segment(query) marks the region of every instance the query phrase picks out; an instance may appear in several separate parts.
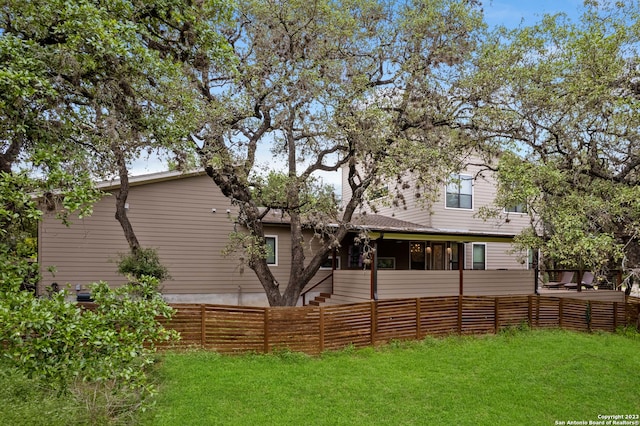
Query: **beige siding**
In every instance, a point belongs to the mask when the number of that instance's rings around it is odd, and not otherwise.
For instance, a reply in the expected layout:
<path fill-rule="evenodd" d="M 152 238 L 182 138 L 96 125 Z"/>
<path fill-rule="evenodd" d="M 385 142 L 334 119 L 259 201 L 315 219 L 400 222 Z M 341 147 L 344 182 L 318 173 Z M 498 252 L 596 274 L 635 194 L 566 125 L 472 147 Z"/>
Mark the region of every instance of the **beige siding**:
<path fill-rule="evenodd" d="M 392 206 L 392 197 L 388 196 L 370 201 L 371 206 L 366 206 L 369 211 L 375 210 L 377 214 L 395 218 L 428 227 L 432 227 L 432 217 L 429 210 L 429 205 L 423 201 L 423 197 L 416 197 L 415 192 L 415 178 L 407 178 L 407 182 L 409 186 L 403 193 L 404 201 L 397 206 Z M 390 193 L 394 192 L 393 183 L 390 187 Z"/>
<path fill-rule="evenodd" d="M 162 262 L 168 267 L 172 279 L 163 283 L 163 293 L 178 295 L 218 293 L 232 300 L 256 300 L 257 295 L 263 295 L 264 291 L 252 270 L 242 264 L 239 252 L 224 257 L 222 253 L 234 228 L 233 220 L 236 210 L 207 176 L 190 177 L 134 186 L 130 189 L 128 214 L 141 245 L 157 248 Z M 122 228 L 115 219 L 115 201 L 113 196 L 107 196 L 94 205 L 94 215 L 82 219 L 74 218 L 70 227 L 66 227 L 50 213 L 46 214 L 40 228 L 40 260 L 43 285 L 71 283 L 73 288 L 78 284 L 85 288 L 89 283 L 104 280 L 116 285 L 125 281 L 116 271 L 117 254 L 128 251 Z M 288 229 L 282 226 L 265 226 L 265 234 L 278 236 L 278 265 L 271 268 L 283 289 L 289 281 L 291 244 Z M 56 266 L 55 277 L 46 270 L 51 266 Z M 327 274 L 322 271 L 311 285 Z"/>
<path fill-rule="evenodd" d="M 529 268 L 528 259 L 526 253 L 520 252 L 514 252 L 512 245 L 507 243 L 475 243 L 486 245 L 486 270 L 506 269 L 511 270 L 525 270 Z M 473 243 L 465 243 L 465 269 L 473 269 Z"/>
<path fill-rule="evenodd" d="M 352 196 L 352 192 L 348 182 L 348 168 L 349 167 L 345 166 L 341 168 L 341 197 L 344 204 L 350 200 Z"/>
<path fill-rule="evenodd" d="M 378 271 L 378 298 L 380 299 L 419 297 L 450 296 L 459 294 L 459 271 L 388 271 Z"/>
<path fill-rule="evenodd" d="M 495 243 L 487 243 L 487 269 L 494 269 L 525 270 L 529 268 L 527 253 L 519 251 L 515 253 L 511 244 Z"/>
<path fill-rule="evenodd" d="M 473 271 L 464 271 L 463 282 L 463 294 L 477 296 L 510 295 L 526 295 L 534 293 L 534 271 L 525 270 L 517 271 L 471 270 Z"/>
<path fill-rule="evenodd" d="M 492 173 L 485 171 L 478 175 L 480 168 L 476 166 L 470 166 L 460 174 L 474 176 L 472 193 L 473 209 L 466 209 L 446 208 L 445 185 L 441 186 L 441 192 L 439 197 L 432 207 L 433 214 L 432 223 L 434 228 L 478 232 L 518 233 L 522 228 L 528 225 L 529 220 L 527 215 L 515 213 L 503 213 L 500 217 L 486 221 L 476 215 L 484 207 L 494 208 L 496 183 Z"/>
<path fill-rule="evenodd" d="M 421 198 L 415 198 L 414 179 L 409 179 L 410 188 L 405 191 L 406 206 L 391 207 L 387 197 L 383 197 L 374 203 L 379 214 L 439 229 L 475 232 L 519 233 L 522 228 L 528 226 L 529 222 L 528 216 L 524 214 L 512 213 L 507 214 L 503 212 L 500 217 L 486 221 L 476 215 L 482 207 L 494 207 L 496 184 L 493 172 L 487 171 L 481 171 L 480 167 L 470 165 L 460 174 L 474 176 L 472 195 L 473 199 L 473 209 L 465 209 L 447 208 L 445 204 L 446 184 L 441 185 L 437 199 L 431 206 L 425 206 Z M 347 200 L 351 195 L 343 179 L 343 199 Z"/>
<path fill-rule="evenodd" d="M 354 301 L 370 300 L 371 290 L 371 271 L 367 270 L 337 270 L 334 274 L 334 294 L 352 299 Z"/>
<path fill-rule="evenodd" d="M 222 251 L 233 228 L 232 218 L 235 211 L 207 176 L 195 176 L 188 178 L 132 187 L 128 199 L 129 208 L 128 214 L 141 246 L 157 248 L 162 261 L 168 268 L 173 279 L 164 283 L 164 291 L 168 293 L 208 293 L 214 287 L 225 293 L 236 293 L 240 287 L 248 291 L 258 291 L 259 287 L 250 270 L 243 271 L 238 261 L 239 255 L 224 257 Z M 70 227 L 66 228 L 50 215 L 46 216 L 41 229 L 41 261 L 43 269 L 55 264 L 58 271 L 54 278 L 44 274 L 44 284 L 54 281 L 85 284 L 100 279 L 116 284 L 123 282 L 123 278 L 117 274 L 115 261 L 119 253 L 126 252 L 127 247 L 123 232 L 115 218 L 115 199 L 109 195 L 94 205 L 94 215 L 83 219 L 75 219 Z M 226 209 L 232 209 L 228 215 Z"/>
<path fill-rule="evenodd" d="M 529 225 L 529 217 L 525 214 L 502 212 L 499 217 L 485 220 L 477 216 L 482 207 L 495 208 L 494 203 L 496 186 L 495 177 L 491 171 L 483 171 L 477 166 L 468 166 L 461 174 L 469 175 L 475 177 L 473 184 L 473 209 L 459 209 L 447 208 L 445 204 L 446 185 L 441 185 L 437 199 L 430 207 L 423 205 L 422 200 L 415 197 L 414 180 L 409 179 L 410 187 L 404 194 L 407 206 L 391 207 L 388 197 L 381 198 L 374 203 L 379 214 L 419 224 L 423 226 L 447 231 L 470 232 L 490 232 L 510 234 L 518 234 L 521 230 Z M 527 263 L 519 263 L 524 257 L 508 252 L 512 249 L 510 244 L 487 243 L 487 269 L 527 269 Z M 471 244 L 467 244 L 465 262 L 466 268 L 472 269 Z M 344 199 L 348 199 L 350 192 L 346 190 L 343 194 Z"/>

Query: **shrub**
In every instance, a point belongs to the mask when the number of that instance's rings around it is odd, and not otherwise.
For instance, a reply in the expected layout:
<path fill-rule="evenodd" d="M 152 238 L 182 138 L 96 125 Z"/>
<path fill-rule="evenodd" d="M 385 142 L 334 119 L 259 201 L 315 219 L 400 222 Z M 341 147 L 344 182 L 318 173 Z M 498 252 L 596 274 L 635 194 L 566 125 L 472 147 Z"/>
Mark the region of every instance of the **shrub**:
<path fill-rule="evenodd" d="M 156 278 L 144 276 L 116 289 L 110 289 L 105 281 L 92 285 L 92 294 L 96 304 L 95 309 L 89 310 L 65 300 L 65 292 L 53 293 L 50 298 L 37 298 L 25 291 L 0 292 L 0 340 L 5 344 L 0 350 L 12 367 L 32 378 L 40 379 L 59 394 L 71 394 L 92 410 L 103 410 L 106 417 L 119 417 L 142 406 L 148 397 L 155 392 L 147 377 L 147 369 L 153 362 L 153 353 L 158 342 L 168 341 L 177 337 L 177 333 L 165 329 L 158 321 L 158 317 L 170 318 L 173 311 L 164 301 L 156 290 L 158 283 Z M 105 402 L 108 398 L 109 410 L 104 412 Z"/>
<path fill-rule="evenodd" d="M 157 251 L 153 248 L 141 248 L 127 254 L 120 254 L 118 265 L 118 272 L 123 275 L 128 276 L 132 276 L 139 279 L 143 276 L 148 276 L 156 278 L 160 282 L 164 281 L 171 278 L 167 268 L 161 264 Z"/>

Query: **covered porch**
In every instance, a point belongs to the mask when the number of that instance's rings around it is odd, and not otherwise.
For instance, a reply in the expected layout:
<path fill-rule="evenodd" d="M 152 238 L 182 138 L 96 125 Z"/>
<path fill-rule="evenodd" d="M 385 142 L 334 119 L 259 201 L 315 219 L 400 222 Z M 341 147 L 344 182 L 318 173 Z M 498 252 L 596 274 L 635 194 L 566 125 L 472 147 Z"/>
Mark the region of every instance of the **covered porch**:
<path fill-rule="evenodd" d="M 517 256 L 512 253 L 511 246 L 514 235 L 508 234 L 438 230 L 391 219 L 370 216 L 366 237 L 362 238 L 362 230 L 347 237 L 326 264 L 332 266 L 332 285 L 331 294 L 326 293 L 322 298 L 331 299 L 331 303 L 351 303 L 374 300 L 416 297 L 524 295 L 534 294 L 536 290 L 536 274 L 533 256 Z"/>
<path fill-rule="evenodd" d="M 458 270 L 438 271 L 426 270 L 422 271 L 408 270 L 359 270 L 335 270 L 333 277 L 333 293 L 330 299 L 344 303 L 351 303 L 372 300 L 403 298 L 469 295 L 480 296 L 515 295 L 523 295 L 534 294 L 534 288 L 535 274 L 533 270 Z M 377 272 L 376 276 L 372 275 Z"/>
<path fill-rule="evenodd" d="M 495 296 L 540 294 L 549 291 L 549 296 L 580 298 L 594 300 L 624 301 L 624 292 L 602 290 L 583 292 L 573 290 L 548 290 L 543 288 L 540 282 L 537 251 L 533 250 L 523 253 L 514 253 L 512 246 L 514 234 L 506 234 L 432 229 L 382 216 L 368 215 L 366 226 L 356 227 L 353 233 L 343 240 L 340 249 L 327 259 L 326 268 L 331 270 L 319 292 L 318 302 L 330 304 L 356 303 L 365 301 L 391 299 L 454 296 Z M 312 297 L 305 296 L 312 288 L 303 293 L 303 304 Z"/>

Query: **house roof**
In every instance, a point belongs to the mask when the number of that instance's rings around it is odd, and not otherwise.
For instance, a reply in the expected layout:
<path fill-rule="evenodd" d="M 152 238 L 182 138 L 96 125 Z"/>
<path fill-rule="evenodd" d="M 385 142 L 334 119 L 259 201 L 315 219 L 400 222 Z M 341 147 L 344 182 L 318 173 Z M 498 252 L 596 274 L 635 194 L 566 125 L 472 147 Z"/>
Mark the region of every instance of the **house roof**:
<path fill-rule="evenodd" d="M 360 214 L 352 218 L 351 224 L 355 230 L 367 230 L 371 239 L 390 239 L 394 240 L 431 241 L 483 242 L 499 242 L 508 243 L 513 242 L 514 233 L 505 233 L 470 231 L 462 229 L 442 229 L 426 227 L 420 224 L 406 221 L 387 216 L 376 214 Z M 176 171 L 169 171 L 129 177 L 130 186 L 134 186 L 204 175 L 204 170 L 186 172 Z M 262 221 L 266 224 L 285 224 L 289 223 L 287 216 L 275 211 L 271 215 L 267 215 Z M 98 182 L 97 187 L 103 190 L 109 190 L 118 188 L 120 183 L 118 178 L 113 180 Z"/>
<path fill-rule="evenodd" d="M 147 184 L 179 179 L 203 175 L 207 173 L 201 169 L 196 171 L 166 171 L 129 177 L 129 186 L 137 186 Z M 115 178 L 110 180 L 101 181 L 96 184 L 97 189 L 108 190 L 117 189 L 120 185 L 120 178 Z"/>
<path fill-rule="evenodd" d="M 477 242 L 512 242 L 514 237 L 513 233 L 479 232 L 471 232 L 467 230 L 459 229 L 444 229 L 425 227 L 422 225 L 400 220 L 386 216 L 373 214 L 357 216 L 352 222 L 355 227 L 364 228 L 369 230 L 370 239 L 413 240 L 438 241 Z"/>
<path fill-rule="evenodd" d="M 402 220 L 387 216 L 376 214 L 363 214 L 352 217 L 352 224 L 357 227 L 379 230 L 387 230 L 404 231 L 422 229 L 426 229 L 422 225 L 415 223 Z"/>
<path fill-rule="evenodd" d="M 514 233 L 479 232 L 460 229 L 443 229 L 426 227 L 419 224 L 402 220 L 387 216 L 375 214 L 362 214 L 354 217 L 351 222 L 354 231 L 367 230 L 371 239 L 405 240 L 418 241 L 445 241 L 468 242 L 492 242 L 511 243 L 514 237 Z M 262 221 L 266 224 L 289 224 L 288 218 L 280 214 L 266 215 Z"/>

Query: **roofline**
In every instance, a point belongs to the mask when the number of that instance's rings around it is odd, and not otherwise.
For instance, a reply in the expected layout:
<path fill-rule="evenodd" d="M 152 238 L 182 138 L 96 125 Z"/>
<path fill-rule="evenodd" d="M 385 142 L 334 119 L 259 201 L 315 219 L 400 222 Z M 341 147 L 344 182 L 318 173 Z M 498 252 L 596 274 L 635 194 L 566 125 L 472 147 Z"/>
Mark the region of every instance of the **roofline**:
<path fill-rule="evenodd" d="M 367 231 L 370 239 L 400 240 L 413 241 L 443 241 L 466 242 L 489 242 L 512 243 L 516 235 L 513 233 L 503 233 L 459 230 L 443 229 L 418 227 L 414 228 L 407 228 L 353 225 L 351 225 L 350 232 Z M 271 222 L 263 220 L 263 224 L 271 226 L 290 226 L 290 223 L 285 221 Z M 330 227 L 337 228 L 338 224 L 329 224 Z"/>
<path fill-rule="evenodd" d="M 148 184 L 185 178 L 207 174 L 204 170 L 196 170 L 183 172 L 175 170 L 173 171 L 165 171 L 129 177 L 129 187 L 138 186 Z M 120 178 L 113 178 L 115 179 L 101 181 L 96 183 L 96 188 L 105 191 L 116 189 L 120 187 Z"/>
<path fill-rule="evenodd" d="M 431 230 L 422 232 L 416 231 L 398 233 L 398 232 L 375 231 L 369 233 L 369 238 L 374 239 L 401 240 L 414 241 L 451 241 L 463 243 L 466 242 L 487 242 L 512 243 L 515 236 L 514 234 L 488 233 L 478 232 L 458 232 Z"/>

